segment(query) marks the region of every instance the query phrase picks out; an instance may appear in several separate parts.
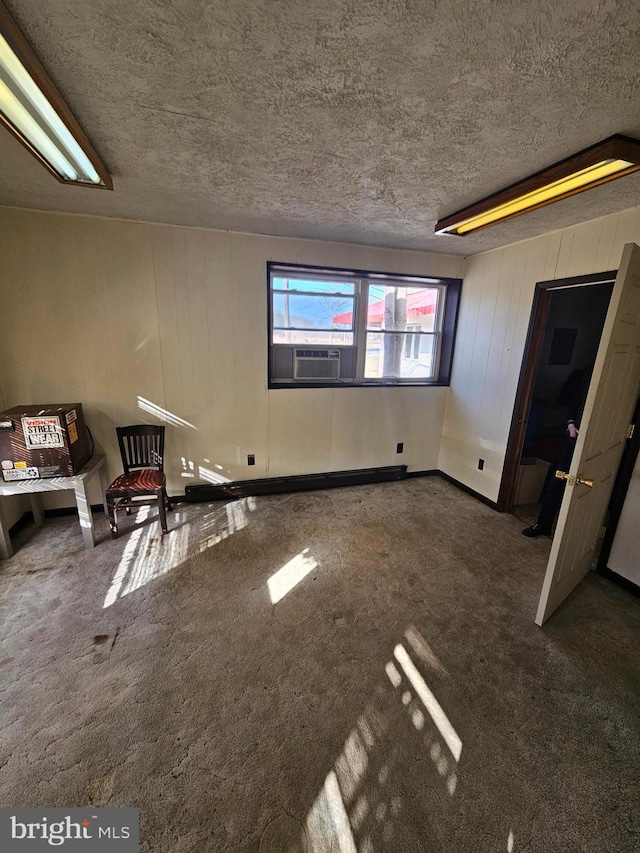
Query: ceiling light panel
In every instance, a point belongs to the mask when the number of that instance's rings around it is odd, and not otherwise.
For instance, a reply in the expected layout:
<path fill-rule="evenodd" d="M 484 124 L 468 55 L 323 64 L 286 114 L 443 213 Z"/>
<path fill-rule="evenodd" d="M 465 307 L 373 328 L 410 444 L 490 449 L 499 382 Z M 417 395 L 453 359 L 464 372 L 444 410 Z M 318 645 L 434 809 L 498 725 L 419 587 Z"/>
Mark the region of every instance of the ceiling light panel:
<path fill-rule="evenodd" d="M 618 135 L 613 136 L 483 200 L 475 203 L 452 215 L 438 221 L 435 230 L 437 234 L 449 234 L 462 236 L 571 196 L 640 169 L 640 141 L 631 138 Z"/>
<path fill-rule="evenodd" d="M 107 170 L 4 5 L 0 2 L 0 119 L 19 141 L 61 182 L 78 185 L 112 189 L 112 182 Z"/>

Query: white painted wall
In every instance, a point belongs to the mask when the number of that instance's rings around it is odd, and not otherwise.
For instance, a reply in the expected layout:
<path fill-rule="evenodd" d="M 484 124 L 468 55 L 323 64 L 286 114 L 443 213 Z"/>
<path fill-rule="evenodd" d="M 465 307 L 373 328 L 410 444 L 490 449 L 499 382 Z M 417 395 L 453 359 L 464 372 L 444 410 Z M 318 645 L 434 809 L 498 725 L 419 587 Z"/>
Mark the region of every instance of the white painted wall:
<path fill-rule="evenodd" d="M 465 262 L 461 306 L 451 384 L 448 396 L 438 468 L 491 500 L 497 499 L 536 282 L 617 269 L 624 245 L 629 242 L 640 243 L 640 208 L 635 208 L 504 248 L 469 257 Z M 484 471 L 477 469 L 479 457 L 485 460 Z"/>
<path fill-rule="evenodd" d="M 187 484 L 205 481 L 213 473 L 233 480 L 386 465 L 402 462 L 412 470 L 436 469 L 448 388 L 400 388 L 267 390 L 267 260 L 454 277 L 462 276 L 462 258 L 400 251 L 0 208 L 0 292 L 2 317 L 0 347 L 5 406 L 25 403 L 82 402 L 98 448 L 107 452 L 111 476 L 121 472 L 114 427 L 133 422 L 157 422 L 157 418 L 138 407 L 140 397 L 188 423 L 182 426 L 167 425 L 166 465 L 170 493 L 179 495 Z M 247 453 L 256 453 L 256 467 L 246 466 Z M 404 441 L 405 454 L 396 456 L 396 442 Z"/>

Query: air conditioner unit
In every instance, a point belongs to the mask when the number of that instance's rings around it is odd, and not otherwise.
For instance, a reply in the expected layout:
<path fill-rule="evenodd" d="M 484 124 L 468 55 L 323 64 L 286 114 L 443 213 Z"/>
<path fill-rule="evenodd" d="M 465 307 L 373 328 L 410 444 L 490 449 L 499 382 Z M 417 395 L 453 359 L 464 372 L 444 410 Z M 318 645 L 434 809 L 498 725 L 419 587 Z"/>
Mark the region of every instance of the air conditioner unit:
<path fill-rule="evenodd" d="M 336 380 L 340 378 L 340 350 L 334 349 L 315 349 L 296 349 L 294 360 L 294 378 L 299 379 L 330 380 Z"/>

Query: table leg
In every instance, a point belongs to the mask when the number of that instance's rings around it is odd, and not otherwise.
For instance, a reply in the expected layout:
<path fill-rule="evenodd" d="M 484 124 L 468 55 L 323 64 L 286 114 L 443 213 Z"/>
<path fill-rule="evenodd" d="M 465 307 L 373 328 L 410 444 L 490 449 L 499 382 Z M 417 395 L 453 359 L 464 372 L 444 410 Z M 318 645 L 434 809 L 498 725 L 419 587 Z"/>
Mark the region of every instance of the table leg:
<path fill-rule="evenodd" d="M 30 499 L 34 522 L 38 525 L 42 525 L 45 519 L 43 505 L 41 495 L 37 493 L 30 494 Z"/>
<path fill-rule="evenodd" d="M 81 529 L 84 542 L 84 548 L 89 549 L 95 547 L 95 539 L 92 513 L 87 494 L 86 485 L 84 481 L 78 481 L 75 486 L 75 493 Z"/>
<path fill-rule="evenodd" d="M 7 522 L 6 517 L 2 503 L 2 498 L 0 498 L 0 556 L 5 559 L 9 558 L 13 555 L 13 551 L 9 534 L 9 528 Z"/>
<path fill-rule="evenodd" d="M 100 467 L 99 472 L 99 477 L 102 500 L 105 517 L 108 517 L 108 508 L 106 498 L 106 491 L 109 485 L 107 478 L 106 469 L 106 459 Z"/>

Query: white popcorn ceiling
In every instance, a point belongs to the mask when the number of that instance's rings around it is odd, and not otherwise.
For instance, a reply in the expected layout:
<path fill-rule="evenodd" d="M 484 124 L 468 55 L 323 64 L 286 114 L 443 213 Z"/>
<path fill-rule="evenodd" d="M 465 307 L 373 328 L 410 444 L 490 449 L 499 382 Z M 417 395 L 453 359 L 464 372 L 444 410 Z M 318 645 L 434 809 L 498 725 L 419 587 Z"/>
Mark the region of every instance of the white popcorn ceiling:
<path fill-rule="evenodd" d="M 198 226 L 469 255 L 640 204 L 640 175 L 631 176 L 465 238 L 433 235 L 436 220 L 617 132 L 640 137 L 639 2 L 579 0 L 465 0 L 112 0 L 7 0 L 7 5 L 114 177 L 114 193 L 61 186 L 0 127 L 0 204 Z"/>

